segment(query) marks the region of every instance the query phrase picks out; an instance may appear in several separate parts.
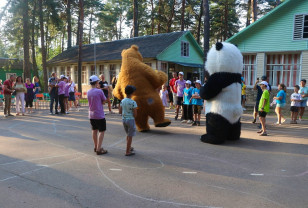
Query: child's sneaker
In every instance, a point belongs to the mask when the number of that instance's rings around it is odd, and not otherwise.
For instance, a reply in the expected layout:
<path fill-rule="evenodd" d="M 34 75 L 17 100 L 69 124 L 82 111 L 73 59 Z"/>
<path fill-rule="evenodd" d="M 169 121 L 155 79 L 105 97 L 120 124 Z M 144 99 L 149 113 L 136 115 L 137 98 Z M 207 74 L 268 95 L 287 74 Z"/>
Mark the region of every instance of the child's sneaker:
<path fill-rule="evenodd" d="M 188 124 L 192 124 L 194 122 L 192 120 L 188 120 L 187 123 Z"/>
<path fill-rule="evenodd" d="M 192 124 L 192 126 L 197 126 L 197 122 L 195 120 Z"/>
<path fill-rule="evenodd" d="M 187 123 L 187 120 L 182 120 L 181 123 Z"/>

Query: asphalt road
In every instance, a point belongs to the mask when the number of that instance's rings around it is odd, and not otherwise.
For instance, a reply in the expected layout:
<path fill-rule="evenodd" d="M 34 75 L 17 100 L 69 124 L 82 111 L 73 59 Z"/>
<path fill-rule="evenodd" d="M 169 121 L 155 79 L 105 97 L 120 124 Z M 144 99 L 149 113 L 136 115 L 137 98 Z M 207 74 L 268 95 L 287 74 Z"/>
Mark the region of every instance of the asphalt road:
<path fill-rule="evenodd" d="M 117 114 L 106 115 L 107 125 L 103 146 L 110 152 L 106 155 L 97 156 L 93 151 L 93 145 L 90 126 L 87 116 L 86 107 L 80 112 L 73 112 L 66 116 L 49 116 L 45 110 L 23 117 L 0 118 L 0 208 L 76 208 L 81 207 L 98 208 L 125 208 L 136 207 L 140 208 L 207 207 L 225 207 L 244 208 L 251 207 L 262 208 L 275 207 L 308 208 L 308 120 L 296 125 L 284 124 L 280 126 L 273 126 L 274 116 L 268 119 L 269 137 L 261 137 L 256 134 L 257 125 L 251 124 L 249 115 L 243 115 L 242 140 L 235 142 L 230 142 L 217 146 L 199 142 L 199 136 L 205 132 L 204 119 L 201 127 L 192 127 L 173 120 L 171 126 L 164 128 L 156 128 L 151 125 L 152 130 L 147 133 L 138 133 L 133 139 L 133 145 L 136 151 L 136 155 L 131 157 L 125 157 L 125 133 L 121 123 L 121 117 Z M 167 116 L 173 118 L 173 110 L 167 110 Z"/>

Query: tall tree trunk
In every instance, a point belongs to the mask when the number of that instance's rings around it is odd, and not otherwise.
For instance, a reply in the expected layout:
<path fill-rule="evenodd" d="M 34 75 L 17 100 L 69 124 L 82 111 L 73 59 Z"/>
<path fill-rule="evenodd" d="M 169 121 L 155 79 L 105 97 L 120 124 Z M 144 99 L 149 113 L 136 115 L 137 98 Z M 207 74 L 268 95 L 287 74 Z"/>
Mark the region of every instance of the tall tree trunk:
<path fill-rule="evenodd" d="M 154 4 L 153 0 L 150 1 L 151 5 L 151 35 L 155 34 L 154 33 Z"/>
<path fill-rule="evenodd" d="M 162 0 L 159 0 L 158 11 L 158 31 L 157 31 L 159 35 L 161 32 L 161 22 L 162 10 L 161 6 L 162 8 Z"/>
<path fill-rule="evenodd" d="M 204 17 L 204 57 L 205 55 L 204 60 L 205 62 L 207 59 L 207 54 L 209 50 L 209 46 L 210 32 L 210 23 L 209 6 L 209 0 L 203 0 Z"/>
<path fill-rule="evenodd" d="M 203 0 L 201 1 L 200 10 L 200 11 L 198 19 L 198 23 L 197 34 L 197 41 L 199 45 L 200 43 L 201 28 L 201 26 L 202 19 L 204 7 L 203 6 Z"/>
<path fill-rule="evenodd" d="M 80 14 L 78 16 L 77 30 L 76 39 L 76 45 L 79 45 L 80 31 L 80 23 L 79 25 L 80 21 Z M 80 13 L 80 11 L 78 12 Z"/>
<path fill-rule="evenodd" d="M 257 0 L 251 0 L 252 2 L 251 1 L 252 13 L 252 23 L 256 21 L 257 19 L 257 14 L 258 16 L 257 11 Z"/>
<path fill-rule="evenodd" d="M 30 65 L 29 58 L 30 60 L 29 49 L 29 42 L 30 38 L 29 31 L 29 13 L 28 15 L 29 9 L 29 4 L 28 0 L 24 0 L 23 3 L 23 42 L 24 55 L 23 66 L 24 77 L 27 78 L 31 78 Z"/>
<path fill-rule="evenodd" d="M 35 44 L 36 46 L 35 36 L 36 32 L 35 34 L 35 28 L 36 12 L 37 2 L 38 1 L 34 0 L 34 7 L 32 13 L 32 39 L 31 43 L 32 49 L 32 60 L 33 74 L 38 77 L 38 69 L 36 59 Z"/>
<path fill-rule="evenodd" d="M 175 0 L 173 0 L 171 9 L 171 13 L 167 22 L 167 33 L 171 32 L 172 21 L 174 16 L 175 10 L 175 2 L 176 4 Z"/>
<path fill-rule="evenodd" d="M 184 27 L 185 25 L 184 21 L 185 13 L 185 4 L 186 0 L 182 0 L 182 6 L 181 11 L 182 9 L 181 14 L 181 31 L 184 31 Z"/>
<path fill-rule="evenodd" d="M 49 58 L 49 36 L 48 38 L 49 29 L 48 24 L 49 20 L 49 16 L 47 16 L 45 27 L 46 28 L 45 30 L 45 34 L 44 32 L 45 36 L 45 46 L 46 60 Z"/>
<path fill-rule="evenodd" d="M 82 64 L 82 51 L 83 37 L 83 33 L 84 15 L 84 5 L 83 0 L 79 0 L 79 15 L 78 20 L 79 18 L 78 24 L 79 32 L 78 41 L 79 45 L 78 52 L 78 91 L 82 93 L 82 82 L 81 78 Z"/>
<path fill-rule="evenodd" d="M 138 37 L 138 31 L 139 33 L 138 28 L 138 9 L 139 11 L 138 6 L 138 0 L 135 0 L 133 1 L 134 5 L 133 20 L 134 33 L 134 37 Z"/>
<path fill-rule="evenodd" d="M 41 48 L 42 58 L 43 72 L 44 78 L 43 76 L 44 82 L 44 90 L 46 91 L 48 88 L 48 81 L 46 63 L 46 57 L 45 42 L 44 37 L 45 39 L 44 32 L 44 27 L 43 16 L 43 12 L 42 1 L 44 0 L 39 0 L 39 18 L 40 24 L 41 42 Z"/>
<path fill-rule="evenodd" d="M 246 23 L 246 27 L 250 25 L 251 15 L 251 0 L 248 0 L 247 7 L 247 12 Z"/>
<path fill-rule="evenodd" d="M 71 48 L 72 46 L 72 31 L 71 16 L 71 0 L 67 0 L 67 7 L 66 11 L 67 17 L 67 30 L 68 36 L 67 45 L 67 49 Z"/>
<path fill-rule="evenodd" d="M 88 33 L 89 39 L 88 40 L 88 44 L 91 44 L 91 33 L 92 29 L 93 15 L 93 8 L 92 8 L 90 16 L 89 31 L 89 35 Z"/>
<path fill-rule="evenodd" d="M 63 29 L 61 41 L 61 49 L 62 53 L 64 50 L 64 46 L 65 42 L 64 44 L 65 34 L 65 26 Z"/>

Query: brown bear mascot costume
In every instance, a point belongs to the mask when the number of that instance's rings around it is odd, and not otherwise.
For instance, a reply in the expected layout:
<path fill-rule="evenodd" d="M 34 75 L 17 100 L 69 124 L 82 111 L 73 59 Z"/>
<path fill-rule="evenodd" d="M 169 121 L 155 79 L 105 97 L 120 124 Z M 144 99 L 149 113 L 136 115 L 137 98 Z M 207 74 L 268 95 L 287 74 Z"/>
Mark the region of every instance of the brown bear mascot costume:
<path fill-rule="evenodd" d="M 122 51 L 122 61 L 121 72 L 120 70 L 118 81 L 113 92 L 114 96 L 121 100 L 125 98 L 125 87 L 128 85 L 132 85 L 136 87 L 136 90 L 131 98 L 136 101 L 138 106 L 137 111 L 137 116 L 135 120 L 138 131 L 144 132 L 150 130 L 150 125 L 149 127 L 148 121 L 149 115 L 154 121 L 155 127 L 164 127 L 168 126 L 171 122 L 170 120 L 164 118 L 165 114 L 165 110 L 161 100 L 157 91 L 167 80 L 167 76 L 164 72 L 160 71 L 154 70 L 149 66 L 143 63 L 143 58 L 138 50 L 138 46 L 132 44 L 131 48 Z"/>

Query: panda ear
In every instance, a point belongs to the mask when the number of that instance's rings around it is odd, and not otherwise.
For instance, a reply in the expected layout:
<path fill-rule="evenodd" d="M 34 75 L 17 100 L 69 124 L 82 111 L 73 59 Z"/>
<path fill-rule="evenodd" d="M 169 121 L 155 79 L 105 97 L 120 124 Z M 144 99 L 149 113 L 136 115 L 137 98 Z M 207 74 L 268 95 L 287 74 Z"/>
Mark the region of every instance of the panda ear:
<path fill-rule="evenodd" d="M 223 44 L 221 42 L 217 42 L 216 45 L 216 50 L 219 51 L 223 48 Z"/>

